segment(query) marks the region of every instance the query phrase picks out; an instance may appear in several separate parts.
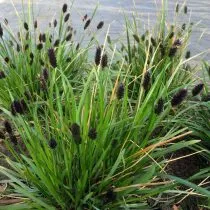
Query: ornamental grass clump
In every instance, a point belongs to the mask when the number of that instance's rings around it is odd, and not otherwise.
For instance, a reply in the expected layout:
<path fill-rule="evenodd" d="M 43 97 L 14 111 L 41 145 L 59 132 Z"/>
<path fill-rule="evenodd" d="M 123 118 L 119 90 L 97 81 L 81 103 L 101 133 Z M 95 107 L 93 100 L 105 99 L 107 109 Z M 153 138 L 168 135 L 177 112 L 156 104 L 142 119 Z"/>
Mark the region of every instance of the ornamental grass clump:
<path fill-rule="evenodd" d="M 193 136 L 188 126 L 181 125 L 182 120 L 178 121 L 179 117 L 188 111 L 190 99 L 178 107 L 187 98 L 187 90 L 194 81 L 192 77 L 193 71 L 189 74 L 183 70 L 184 55 L 190 33 L 188 29 L 179 34 L 180 26 L 174 26 L 172 38 L 171 29 L 165 30 L 166 23 L 163 17 L 158 25 L 158 30 L 139 33 L 137 27 L 136 20 L 130 21 L 125 18 L 126 42 L 122 43 L 123 51 L 114 46 L 120 46 L 120 42 L 116 44 L 112 38 L 101 47 L 95 36 L 104 25 L 103 20 L 95 27 L 95 31 L 87 30 L 94 21 L 94 14 L 90 18 L 86 15 L 82 19 L 84 28 L 75 42 L 75 30 L 72 24 L 69 8 L 65 3 L 60 12 L 60 18 L 51 23 L 47 29 L 40 34 L 40 23 L 36 23 L 36 33 L 31 31 L 33 17 L 29 19 L 27 31 L 25 26 L 21 24 L 19 38 L 13 37 L 14 47 L 5 39 L 12 36 L 6 29 L 1 37 L 7 47 L 0 46 L 1 52 L 0 56 L 3 62 L 5 57 L 9 58 L 9 64 L 4 62 L 0 68 L 5 73 L 6 77 L 0 81 L 0 92 L 2 116 L 4 120 L 5 137 L 11 140 L 4 142 L 11 155 L 6 157 L 9 167 L 0 166 L 0 173 L 7 176 L 8 191 L 4 192 L 4 198 L 12 196 L 17 199 L 15 205 L 11 204 L 8 208 L 27 209 L 58 209 L 62 210 L 77 209 L 149 209 L 147 199 L 153 197 L 158 198 L 164 195 L 173 197 L 167 201 L 174 202 L 173 198 L 185 195 L 190 188 L 205 197 L 209 197 L 209 192 L 205 187 L 192 185 L 190 177 L 187 181 L 171 175 L 166 171 L 169 157 L 173 152 L 186 147 L 197 148 L 199 140 Z M 178 51 L 170 58 L 170 51 L 174 46 Z M 182 184 L 188 188 L 183 192 Z M 204 174 L 196 174 L 199 179 Z M 82 41 L 89 37 L 87 43 Z M 24 50 L 27 43 L 29 48 Z M 37 50 L 39 44 L 43 45 Z"/>

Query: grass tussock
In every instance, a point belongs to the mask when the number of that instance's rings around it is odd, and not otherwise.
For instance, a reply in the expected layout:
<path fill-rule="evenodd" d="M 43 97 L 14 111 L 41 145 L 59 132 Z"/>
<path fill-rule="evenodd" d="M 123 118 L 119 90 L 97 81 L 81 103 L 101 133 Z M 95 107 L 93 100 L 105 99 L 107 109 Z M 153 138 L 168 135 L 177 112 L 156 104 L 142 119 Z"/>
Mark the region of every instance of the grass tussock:
<path fill-rule="evenodd" d="M 95 24 L 94 16 L 84 15 L 81 19 L 83 33 L 76 38 L 76 33 L 71 21 L 70 5 L 64 4 L 60 12 L 60 18 L 53 20 L 45 31 L 39 33 L 39 22 L 32 17 L 23 21 L 17 36 L 5 22 L 0 25 L 0 95 L 1 117 L 3 124 L 0 137 L 5 139 L 1 142 L 8 153 L 2 152 L 1 159 L 5 159 L 8 165 L 0 164 L 1 174 L 7 177 L 7 187 L 0 198 L 0 202 L 9 202 L 7 198 L 12 197 L 16 199 L 15 204 L 11 203 L 6 207 L 20 209 L 149 209 L 188 205 L 183 202 L 195 194 L 198 201 L 194 206 L 207 205 L 210 194 L 208 188 L 209 156 L 208 147 L 209 131 L 208 120 L 209 122 L 208 86 L 205 80 L 197 84 L 193 66 L 187 62 L 192 58 L 187 46 L 193 28 L 192 24 L 178 25 L 167 25 L 164 9 L 160 15 L 160 19 L 151 31 L 143 31 L 136 18 L 130 19 L 125 18 L 125 39 L 113 40 L 108 34 L 102 46 L 95 36 L 108 27 L 103 20 Z M 192 158 L 193 163 L 201 159 L 205 163 L 202 167 L 192 164 L 190 157 L 194 152 L 198 158 Z M 187 15 L 189 9 L 184 5 L 182 15 Z M 175 9 L 177 18 L 181 8 L 178 4 Z M 91 38 L 84 42 L 84 38 L 90 34 Z M 186 160 L 180 163 L 175 161 L 180 158 Z M 206 62 L 204 67 L 210 69 Z M 189 176 L 185 176 L 186 168 Z"/>

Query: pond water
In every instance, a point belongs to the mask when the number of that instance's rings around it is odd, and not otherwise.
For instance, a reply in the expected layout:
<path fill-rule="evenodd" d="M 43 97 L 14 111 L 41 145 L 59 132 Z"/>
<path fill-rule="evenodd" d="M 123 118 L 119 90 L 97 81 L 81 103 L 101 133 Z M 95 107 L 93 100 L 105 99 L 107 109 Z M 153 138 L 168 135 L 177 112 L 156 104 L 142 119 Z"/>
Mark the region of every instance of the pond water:
<path fill-rule="evenodd" d="M 120 35 L 123 30 L 123 15 L 125 14 L 131 16 L 135 10 L 138 14 L 138 17 L 143 21 L 142 24 L 146 27 L 155 23 L 157 18 L 157 14 L 161 6 L 161 0 L 135 0 L 135 4 L 133 0 L 75 0 L 73 6 L 72 14 L 73 26 L 78 30 L 82 29 L 82 21 L 81 20 L 84 14 L 88 14 L 91 15 L 98 3 L 99 5 L 95 21 L 104 20 L 107 27 L 110 23 L 110 36 L 116 37 Z M 190 45 L 191 50 L 194 54 L 210 48 L 210 17 L 209 13 L 210 9 L 210 0 L 187 0 L 188 12 L 188 16 L 184 15 L 181 19 L 181 23 L 188 22 L 192 22 L 196 23 L 200 21 L 200 24 L 194 28 L 193 34 Z M 55 17 L 58 16 L 63 3 L 71 2 L 68 0 L 31 0 L 34 5 L 35 16 L 36 16 L 43 29 L 47 23 Z M 0 22 L 3 18 L 7 18 L 13 28 L 17 28 L 17 18 L 14 7 L 20 12 L 22 9 L 22 1 L 26 6 L 29 0 L 0 0 Z M 168 0 L 168 13 L 169 23 L 172 24 L 174 20 L 174 12 L 177 1 L 173 0 Z M 182 4 L 185 0 L 179 0 L 178 3 Z"/>

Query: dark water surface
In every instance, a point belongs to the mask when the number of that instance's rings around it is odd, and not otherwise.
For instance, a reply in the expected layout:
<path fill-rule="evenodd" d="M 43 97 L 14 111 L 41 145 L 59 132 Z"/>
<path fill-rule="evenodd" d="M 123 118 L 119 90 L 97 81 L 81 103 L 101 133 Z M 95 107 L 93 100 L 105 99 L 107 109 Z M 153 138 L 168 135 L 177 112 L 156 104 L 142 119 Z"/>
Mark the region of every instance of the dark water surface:
<path fill-rule="evenodd" d="M 110 23 L 110 36 L 116 37 L 122 35 L 123 27 L 123 14 L 131 16 L 135 10 L 138 14 L 138 18 L 142 20 L 142 25 L 146 27 L 149 25 L 153 25 L 157 19 L 157 14 L 161 6 L 161 0 L 135 0 L 135 5 L 133 0 L 129 0 L 74 0 L 72 13 L 73 25 L 77 30 L 82 30 L 82 16 L 87 13 L 87 14 L 91 15 L 97 4 L 99 5 L 95 21 L 104 20 L 106 24 L 106 30 Z M 194 28 L 193 35 L 191 40 L 190 47 L 194 54 L 210 48 L 210 0 L 187 0 L 188 10 L 188 16 L 184 15 L 180 20 L 181 23 L 188 22 L 192 22 L 196 23 L 200 21 L 200 24 Z M 33 0 L 35 15 L 43 29 L 53 18 L 58 16 L 63 3 L 67 3 L 72 4 L 67 0 Z M 13 28 L 18 28 L 17 19 L 14 7 L 11 2 L 13 2 L 18 12 L 22 11 L 22 1 L 25 5 L 26 10 L 28 1 L 29 0 L 0 0 L 0 22 L 6 17 Z M 174 20 L 174 11 L 177 0 L 168 0 L 168 15 L 169 23 L 172 24 Z M 185 0 L 179 0 L 178 2 L 182 4 Z"/>

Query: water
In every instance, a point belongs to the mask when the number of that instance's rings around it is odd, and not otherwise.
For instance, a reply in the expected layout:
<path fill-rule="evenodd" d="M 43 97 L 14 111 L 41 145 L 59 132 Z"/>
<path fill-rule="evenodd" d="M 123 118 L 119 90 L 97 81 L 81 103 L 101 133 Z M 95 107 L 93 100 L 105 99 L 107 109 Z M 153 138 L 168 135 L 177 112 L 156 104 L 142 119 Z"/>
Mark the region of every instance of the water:
<path fill-rule="evenodd" d="M 135 7 L 132 0 L 75 0 L 72 12 L 73 25 L 77 30 L 81 30 L 82 16 L 87 13 L 87 14 L 91 15 L 98 2 L 99 6 L 95 21 L 104 20 L 106 24 L 106 30 L 110 23 L 110 33 L 111 37 L 116 37 L 122 34 L 123 28 L 123 14 L 130 16 L 137 10 L 139 18 L 144 26 L 147 27 L 155 22 L 157 18 L 157 13 L 161 5 L 161 0 L 135 0 Z M 210 46 L 210 17 L 209 13 L 210 9 L 210 0 L 187 0 L 188 9 L 188 16 L 183 16 L 179 22 L 192 22 L 196 23 L 201 21 L 199 25 L 194 28 L 193 35 L 190 42 L 190 47 L 194 55 L 195 54 L 205 50 L 208 50 Z M 49 21 L 58 16 L 63 4 L 69 1 L 67 0 L 34 0 L 34 10 L 41 28 L 43 29 Z M 9 21 L 12 28 L 17 28 L 17 18 L 15 12 L 14 5 L 18 12 L 22 11 L 22 0 L 12 0 L 14 7 L 9 0 L 0 0 L 0 22 L 6 17 Z M 173 0 L 168 0 L 168 4 L 169 24 L 173 23 L 174 9 L 177 1 Z M 23 0 L 26 6 L 28 1 L 29 0 Z M 179 3 L 182 4 L 185 0 L 180 0 Z"/>

